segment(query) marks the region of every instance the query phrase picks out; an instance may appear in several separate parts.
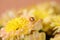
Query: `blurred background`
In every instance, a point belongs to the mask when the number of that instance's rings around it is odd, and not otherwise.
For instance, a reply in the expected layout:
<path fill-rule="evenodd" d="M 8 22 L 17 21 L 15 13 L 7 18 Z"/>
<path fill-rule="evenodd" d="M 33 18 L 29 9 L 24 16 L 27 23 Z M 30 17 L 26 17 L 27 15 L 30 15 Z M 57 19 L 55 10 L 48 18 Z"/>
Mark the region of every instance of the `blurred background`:
<path fill-rule="evenodd" d="M 0 0 L 0 14 L 5 11 L 13 8 L 14 9 L 18 10 L 18 9 L 26 7 L 33 5 L 37 3 L 39 3 L 47 1 L 55 1 L 59 3 L 59 0 Z"/>

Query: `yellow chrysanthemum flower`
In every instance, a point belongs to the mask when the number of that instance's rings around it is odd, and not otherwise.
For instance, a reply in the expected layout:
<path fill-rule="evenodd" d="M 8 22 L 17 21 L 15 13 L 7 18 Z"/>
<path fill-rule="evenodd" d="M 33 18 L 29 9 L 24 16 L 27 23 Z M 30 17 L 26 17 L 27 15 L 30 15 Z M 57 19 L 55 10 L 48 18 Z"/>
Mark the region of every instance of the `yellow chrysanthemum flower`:
<path fill-rule="evenodd" d="M 6 32 L 16 31 L 16 30 L 20 29 L 20 32 L 21 30 L 23 34 L 26 34 L 29 30 L 30 28 L 28 26 L 29 22 L 26 18 L 20 17 L 19 18 L 15 18 L 9 21 L 8 22 L 6 26 L 5 27 Z"/>
<path fill-rule="evenodd" d="M 34 16 L 36 20 L 43 19 L 49 16 L 50 14 L 48 13 L 53 13 L 48 11 L 50 11 L 49 7 L 50 9 L 50 4 L 45 3 L 45 4 L 38 5 L 34 7 L 33 7 L 35 11 L 32 13 Z M 53 10 L 52 8 L 51 10 Z"/>

